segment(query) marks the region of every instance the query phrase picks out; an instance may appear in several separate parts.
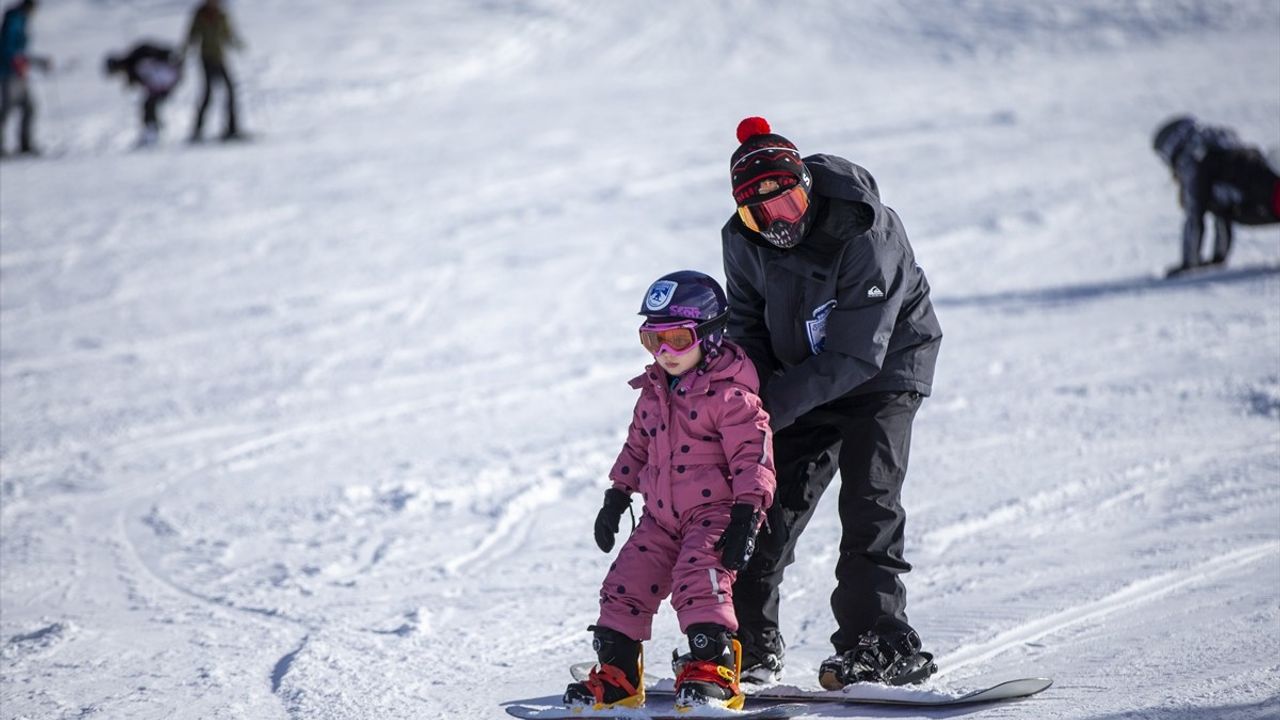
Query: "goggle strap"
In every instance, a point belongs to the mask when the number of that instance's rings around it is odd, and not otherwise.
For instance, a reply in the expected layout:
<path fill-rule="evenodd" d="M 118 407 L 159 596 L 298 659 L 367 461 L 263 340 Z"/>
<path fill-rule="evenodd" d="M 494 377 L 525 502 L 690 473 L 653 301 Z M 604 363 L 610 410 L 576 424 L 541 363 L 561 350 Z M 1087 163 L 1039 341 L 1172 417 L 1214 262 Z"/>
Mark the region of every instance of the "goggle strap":
<path fill-rule="evenodd" d="M 780 190 L 787 190 L 801 184 L 795 174 L 784 170 L 776 170 L 762 174 L 742 183 L 733 189 L 733 194 L 739 203 L 748 201 L 755 197 L 755 192 L 746 192 L 764 180 L 777 177 Z"/>
<path fill-rule="evenodd" d="M 694 330 L 700 342 L 706 335 L 716 331 L 715 325 L 720 325 L 719 330 L 727 329 L 728 315 L 727 311 L 717 316 L 700 323 Z"/>

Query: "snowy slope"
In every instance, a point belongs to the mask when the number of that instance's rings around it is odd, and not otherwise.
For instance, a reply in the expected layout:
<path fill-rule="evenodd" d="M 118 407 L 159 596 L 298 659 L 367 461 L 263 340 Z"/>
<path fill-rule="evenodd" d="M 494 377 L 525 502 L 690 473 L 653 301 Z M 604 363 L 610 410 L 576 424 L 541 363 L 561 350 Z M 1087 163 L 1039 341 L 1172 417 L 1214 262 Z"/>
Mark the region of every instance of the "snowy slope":
<path fill-rule="evenodd" d="M 626 384 L 646 360 L 633 335 L 640 294 L 655 276 L 686 266 L 720 274 L 718 228 L 732 210 L 726 168 L 738 119 L 760 113 L 805 151 L 841 154 L 869 167 L 905 224 L 932 283 L 945 337 L 935 393 L 918 416 L 907 490 L 910 615 L 943 667 L 935 687 L 965 687 L 1014 675 L 1051 675 L 1058 683 L 1039 699 L 984 712 L 999 718 L 1264 718 L 1280 714 L 1280 230 L 1242 228 L 1227 271 L 1170 283 L 1154 279 L 1176 257 L 1180 220 L 1171 179 L 1148 148 L 1151 129 L 1168 115 L 1190 111 L 1270 147 L 1280 147 L 1280 7 L 1274 1 L 646 3 L 502 2 L 230 3 L 249 48 L 235 60 L 253 144 L 185 146 L 197 68 L 168 107 L 165 144 L 134 152 L 134 99 L 99 73 L 102 55 L 139 36 L 178 39 L 186 20 L 186 1 L 47 1 L 35 24 L 34 49 L 56 56 L 61 70 L 38 85 L 46 161 L 0 162 L 0 718 L 498 718 L 501 702 L 558 694 L 570 662 L 588 658 L 599 582 L 608 565 L 589 532 L 635 397 Z M 783 589 L 790 682 L 811 683 L 832 629 L 827 604 L 838 532 L 832 491 L 806 535 Z M 682 639 L 667 607 L 648 650 L 656 668 Z"/>

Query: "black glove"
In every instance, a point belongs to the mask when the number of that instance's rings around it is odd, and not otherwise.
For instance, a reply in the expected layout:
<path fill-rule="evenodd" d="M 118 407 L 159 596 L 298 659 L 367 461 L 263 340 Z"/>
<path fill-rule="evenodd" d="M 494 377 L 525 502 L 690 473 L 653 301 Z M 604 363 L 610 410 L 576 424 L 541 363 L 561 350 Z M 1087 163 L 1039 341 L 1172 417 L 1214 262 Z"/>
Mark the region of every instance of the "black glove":
<path fill-rule="evenodd" d="M 609 488 L 605 493 L 604 503 L 597 516 L 594 526 L 594 535 L 597 546 L 605 553 L 610 552 L 613 548 L 621 517 L 623 513 L 630 508 L 630 498 L 627 493 L 615 488 Z"/>
<path fill-rule="evenodd" d="M 759 510 L 747 503 L 736 503 L 731 507 L 730 522 L 714 546 L 715 549 L 722 551 L 722 563 L 726 569 L 736 571 L 745 567 L 754 551 L 756 533 L 759 522 Z"/>

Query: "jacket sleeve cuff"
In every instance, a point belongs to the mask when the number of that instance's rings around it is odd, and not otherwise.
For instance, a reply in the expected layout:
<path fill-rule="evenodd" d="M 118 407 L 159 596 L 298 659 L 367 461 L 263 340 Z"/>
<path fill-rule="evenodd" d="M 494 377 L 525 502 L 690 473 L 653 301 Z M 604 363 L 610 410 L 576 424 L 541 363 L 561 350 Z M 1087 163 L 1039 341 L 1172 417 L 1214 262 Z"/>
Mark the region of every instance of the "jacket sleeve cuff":
<path fill-rule="evenodd" d="M 745 494 L 734 496 L 734 504 L 745 504 L 750 505 L 755 510 L 763 512 L 766 499 L 760 492 L 752 492 Z"/>

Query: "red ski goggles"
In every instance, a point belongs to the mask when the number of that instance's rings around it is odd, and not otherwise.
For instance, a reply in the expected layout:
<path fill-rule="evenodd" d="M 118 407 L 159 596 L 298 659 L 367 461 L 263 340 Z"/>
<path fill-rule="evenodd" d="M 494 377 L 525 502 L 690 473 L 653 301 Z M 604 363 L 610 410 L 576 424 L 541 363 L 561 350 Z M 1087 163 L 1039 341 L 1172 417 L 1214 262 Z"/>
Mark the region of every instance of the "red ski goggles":
<path fill-rule="evenodd" d="M 738 214 L 744 225 L 753 231 L 759 232 L 777 221 L 792 223 L 799 221 L 808 208 L 810 203 L 808 194 L 801 185 L 796 185 L 768 199 L 739 206 Z"/>
<path fill-rule="evenodd" d="M 662 350 L 674 355 L 682 355 L 688 353 L 698 345 L 699 337 L 698 332 L 699 324 L 696 320 L 665 323 L 645 323 L 639 328 L 640 341 L 644 348 L 655 356 Z"/>

